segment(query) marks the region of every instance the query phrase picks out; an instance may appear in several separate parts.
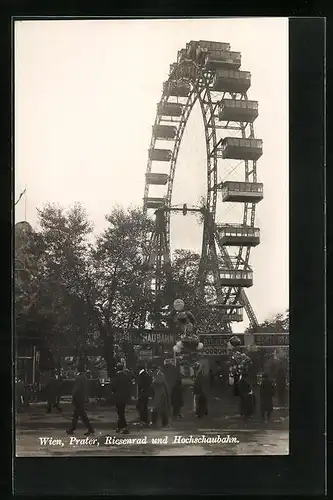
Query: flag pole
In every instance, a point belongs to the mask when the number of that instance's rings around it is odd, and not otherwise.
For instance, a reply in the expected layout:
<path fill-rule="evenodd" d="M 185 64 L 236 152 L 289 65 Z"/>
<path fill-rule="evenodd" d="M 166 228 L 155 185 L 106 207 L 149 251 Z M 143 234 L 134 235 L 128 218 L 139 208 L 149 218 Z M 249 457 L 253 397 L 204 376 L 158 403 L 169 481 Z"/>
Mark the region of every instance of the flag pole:
<path fill-rule="evenodd" d="M 27 218 L 27 194 L 26 189 L 27 191 L 27 187 L 25 184 L 25 210 L 24 219 L 26 222 Z"/>

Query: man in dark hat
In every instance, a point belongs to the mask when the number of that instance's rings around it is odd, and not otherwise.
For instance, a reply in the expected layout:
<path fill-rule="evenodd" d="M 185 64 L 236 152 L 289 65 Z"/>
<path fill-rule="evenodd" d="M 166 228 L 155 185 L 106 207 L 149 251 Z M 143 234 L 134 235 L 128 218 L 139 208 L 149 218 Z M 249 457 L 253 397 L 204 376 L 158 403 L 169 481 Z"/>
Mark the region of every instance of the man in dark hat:
<path fill-rule="evenodd" d="M 248 372 L 243 372 L 240 377 L 238 384 L 239 393 L 241 405 L 240 406 L 240 412 L 242 419 L 246 421 L 250 419 L 253 415 L 255 411 L 256 405 L 255 395 L 251 385 L 249 377 Z"/>
<path fill-rule="evenodd" d="M 274 387 L 272 382 L 269 378 L 268 374 L 264 373 L 262 377 L 262 382 L 260 388 L 260 409 L 262 418 L 264 422 L 268 422 L 270 418 L 271 414 L 273 410 L 273 405 Z"/>
<path fill-rule="evenodd" d="M 67 434 L 72 435 L 76 428 L 79 417 L 86 427 L 88 431 L 84 435 L 89 435 L 94 433 L 94 430 L 91 425 L 86 412 L 85 407 L 85 402 L 87 398 L 87 379 L 83 370 L 78 372 L 74 385 L 72 393 L 72 401 L 74 406 L 74 410 L 73 415 L 71 429 L 67 430 Z"/>
<path fill-rule="evenodd" d="M 128 432 L 127 424 L 125 416 L 126 406 L 129 402 L 131 397 L 131 379 L 128 373 L 125 372 L 123 364 L 119 363 L 116 366 L 117 372 L 111 384 L 111 388 L 115 398 L 115 402 L 118 416 L 117 427 L 117 431 L 122 433 L 127 434 Z"/>
<path fill-rule="evenodd" d="M 138 389 L 138 402 L 137 407 L 139 414 L 140 420 L 143 424 L 147 425 L 149 424 L 148 407 L 148 402 L 149 398 L 152 394 L 152 378 L 144 367 L 139 372 L 137 379 Z"/>
<path fill-rule="evenodd" d="M 195 373 L 196 375 L 194 384 L 193 388 L 195 407 L 195 412 L 197 417 L 200 418 L 208 414 L 208 404 L 207 397 L 205 393 L 204 382 L 204 377 L 203 368 L 200 363 L 196 362 L 194 366 Z"/>

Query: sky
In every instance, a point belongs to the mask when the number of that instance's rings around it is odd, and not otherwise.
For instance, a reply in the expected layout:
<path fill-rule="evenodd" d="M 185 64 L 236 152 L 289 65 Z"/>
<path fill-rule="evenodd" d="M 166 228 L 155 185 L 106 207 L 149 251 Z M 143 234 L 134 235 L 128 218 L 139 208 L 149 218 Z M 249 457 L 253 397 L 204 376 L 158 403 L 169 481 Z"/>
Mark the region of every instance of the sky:
<path fill-rule="evenodd" d="M 254 272 L 254 283 L 247 293 L 259 321 L 263 321 L 288 308 L 289 301 L 288 152 L 288 20 L 284 18 L 222 18 L 218 19 L 146 20 L 68 20 L 16 21 L 14 49 L 15 81 L 14 127 L 15 141 L 15 200 L 26 187 L 26 193 L 16 207 L 15 221 L 26 220 L 37 228 L 37 209 L 51 201 L 67 207 L 78 201 L 84 205 L 93 223 L 96 235 L 106 227 L 105 216 L 115 204 L 126 207 L 142 205 L 149 146 L 158 103 L 161 97 L 163 82 L 167 80 L 170 64 L 176 61 L 178 51 L 191 40 L 208 40 L 231 43 L 231 50 L 242 53 L 242 70 L 251 71 L 251 85 L 247 98 L 259 101 L 259 116 L 255 122 L 255 136 L 263 140 L 263 155 L 257 163 L 258 181 L 264 183 L 264 199 L 257 206 L 255 226 L 261 230 L 261 244 L 251 251 L 250 264 Z M 206 191 L 206 157 L 203 124 L 200 109 L 196 105 L 189 119 L 180 148 L 171 204 L 197 204 Z M 171 219 L 171 247 L 200 251 L 202 230 L 195 217 L 178 215 Z M 223 221 L 241 223 L 241 212 L 238 206 L 223 204 L 219 196 L 217 212 Z M 233 167 L 232 162 L 219 163 L 219 177 L 222 181 Z M 241 333 L 248 324 L 247 320 L 232 327 L 235 332 Z M 243 178 L 241 170 L 237 167 L 233 172 L 234 180 Z"/>

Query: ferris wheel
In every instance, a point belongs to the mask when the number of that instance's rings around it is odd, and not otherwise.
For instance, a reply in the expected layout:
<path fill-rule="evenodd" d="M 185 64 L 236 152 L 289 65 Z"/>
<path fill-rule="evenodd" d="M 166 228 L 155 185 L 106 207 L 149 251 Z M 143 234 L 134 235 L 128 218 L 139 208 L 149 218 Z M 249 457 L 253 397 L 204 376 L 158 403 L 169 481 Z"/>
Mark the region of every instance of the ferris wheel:
<path fill-rule="evenodd" d="M 170 237 L 171 213 L 181 210 L 185 216 L 190 212 L 201 212 L 203 224 L 200 269 L 198 277 L 198 287 L 210 306 L 219 310 L 223 316 L 223 320 L 231 332 L 231 322 L 243 320 L 244 307 L 251 325 L 256 326 L 258 322 L 244 289 L 253 286 L 253 271 L 249 262 L 251 249 L 260 243 L 260 230 L 255 223 L 256 204 L 263 199 L 263 185 L 257 179 L 257 163 L 263 152 L 262 140 L 255 137 L 254 122 L 258 115 L 258 102 L 248 99 L 247 92 L 251 85 L 251 72 L 241 70 L 241 53 L 232 51 L 230 44 L 210 41 L 190 41 L 184 48 L 178 51 L 177 61 L 170 65 L 169 78 L 164 84 L 153 127 L 146 172 L 143 205 L 144 213 L 156 213 L 155 229 L 151 235 L 148 282 L 151 293 L 157 297 L 163 287 L 166 271 L 170 263 Z M 206 164 L 201 167 L 206 170 L 207 188 L 204 203 L 200 206 L 188 206 L 185 199 L 182 207 L 172 205 L 172 196 L 178 155 L 185 128 L 195 103 L 200 106 L 204 127 L 203 141 L 206 146 Z M 159 196 L 151 196 L 151 191 L 159 190 Z"/>

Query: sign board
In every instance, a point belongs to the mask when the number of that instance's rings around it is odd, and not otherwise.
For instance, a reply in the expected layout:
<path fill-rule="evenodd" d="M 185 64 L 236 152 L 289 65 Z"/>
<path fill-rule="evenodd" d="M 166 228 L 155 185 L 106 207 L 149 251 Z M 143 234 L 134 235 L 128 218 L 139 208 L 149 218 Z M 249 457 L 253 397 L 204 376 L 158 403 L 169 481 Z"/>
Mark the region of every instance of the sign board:
<path fill-rule="evenodd" d="M 228 334 L 200 334 L 200 340 L 204 346 L 200 354 L 205 356 L 215 356 L 224 355 L 228 353 L 228 342 L 232 335 Z M 244 345 L 244 335 L 237 335 L 241 341 L 241 345 Z"/>
<path fill-rule="evenodd" d="M 175 363 L 175 362 L 174 358 L 166 358 L 164 361 L 164 365 L 174 365 Z"/>
<path fill-rule="evenodd" d="M 204 343 L 204 350 L 206 346 L 222 346 L 227 344 L 232 335 L 228 334 L 200 334 L 199 337 L 200 337 L 200 341 Z M 241 341 L 241 345 L 244 345 L 244 335 L 240 334 L 239 336 L 237 333 L 237 338 L 238 336 Z"/>
<path fill-rule="evenodd" d="M 225 345 L 215 346 L 210 346 L 204 347 L 200 353 L 201 355 L 212 356 L 218 356 L 227 354 L 227 345 L 225 342 Z"/>
<path fill-rule="evenodd" d="M 153 359 L 152 358 L 152 350 L 140 350 L 138 354 L 138 359 L 144 361 Z"/>
<path fill-rule="evenodd" d="M 157 332 L 149 331 L 149 330 L 144 332 L 141 336 L 140 343 L 147 344 L 165 344 L 174 345 L 176 341 L 176 337 L 174 334 L 167 332 L 168 333 L 161 332 Z"/>
<path fill-rule="evenodd" d="M 258 334 L 254 334 L 254 342 L 256 346 L 265 347 L 288 347 L 289 345 L 289 333 L 262 333 Z"/>

